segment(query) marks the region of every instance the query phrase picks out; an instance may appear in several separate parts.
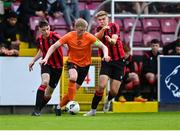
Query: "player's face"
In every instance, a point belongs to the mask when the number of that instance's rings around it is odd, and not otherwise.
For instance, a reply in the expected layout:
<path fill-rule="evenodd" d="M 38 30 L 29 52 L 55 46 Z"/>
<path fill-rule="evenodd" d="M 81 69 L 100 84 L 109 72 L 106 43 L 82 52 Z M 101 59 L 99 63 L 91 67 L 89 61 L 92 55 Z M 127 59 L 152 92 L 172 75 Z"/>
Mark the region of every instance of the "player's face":
<path fill-rule="evenodd" d="M 44 37 L 48 37 L 50 33 L 50 26 L 45 26 L 41 28 L 39 28 L 39 29 L 43 36 Z"/>
<path fill-rule="evenodd" d="M 14 26 L 17 22 L 17 18 L 9 18 L 8 21 L 10 24 L 10 25 Z"/>
<path fill-rule="evenodd" d="M 159 43 L 153 43 L 151 46 L 153 52 L 156 52 L 154 53 L 158 52 L 159 48 Z"/>
<path fill-rule="evenodd" d="M 178 46 L 175 48 L 176 54 L 180 55 L 180 47 Z"/>
<path fill-rule="evenodd" d="M 105 14 L 104 16 L 101 16 L 97 18 L 97 23 L 98 21 L 99 26 L 103 27 L 108 25 L 108 18 Z"/>
<path fill-rule="evenodd" d="M 76 27 L 76 29 L 78 36 L 84 35 L 83 34 L 86 30 L 87 28 L 84 26 L 78 26 L 80 27 Z"/>

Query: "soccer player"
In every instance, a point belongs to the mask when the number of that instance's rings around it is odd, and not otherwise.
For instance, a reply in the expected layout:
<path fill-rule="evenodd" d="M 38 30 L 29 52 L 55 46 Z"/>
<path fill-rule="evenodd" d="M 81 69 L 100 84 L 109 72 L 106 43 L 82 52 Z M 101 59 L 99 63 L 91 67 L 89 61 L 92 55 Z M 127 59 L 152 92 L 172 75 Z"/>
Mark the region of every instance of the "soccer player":
<path fill-rule="evenodd" d="M 96 45 L 98 48 L 102 49 L 103 53 L 103 58 L 101 59 L 107 62 L 111 59 L 108 55 L 108 48 L 99 40 L 93 35 L 87 32 L 88 23 L 84 20 L 84 19 L 80 18 L 75 22 L 75 31 L 70 32 L 65 35 L 53 45 L 50 48 L 47 53 L 45 58 L 40 63 L 46 65 L 48 61 L 49 58 L 53 52 L 63 44 L 67 44 L 69 50 L 68 51 L 68 62 L 67 62 L 69 77 L 68 88 L 68 92 L 62 99 L 56 110 L 56 115 L 59 116 L 61 112 L 60 108 L 64 106 L 70 101 L 71 101 L 75 99 L 76 91 L 81 85 L 83 82 L 88 72 L 89 68 L 91 64 L 91 56 L 92 44 Z"/>
<path fill-rule="evenodd" d="M 148 100 L 143 98 L 142 98 L 140 93 L 141 89 L 139 76 L 138 73 L 139 73 L 133 56 L 130 54 L 131 48 L 130 49 L 129 45 L 125 44 L 124 43 L 123 48 L 125 52 L 125 71 L 124 69 L 125 74 L 123 78 L 122 83 L 119 89 L 117 96 L 115 98 L 116 101 L 125 102 L 126 102 L 126 100 L 124 96 L 123 97 L 123 93 L 122 91 L 126 89 L 127 90 L 132 90 L 134 95 L 134 101 L 141 102 L 145 102 Z"/>
<path fill-rule="evenodd" d="M 40 113 L 42 109 L 48 102 L 51 98 L 51 96 L 55 88 L 58 83 L 62 72 L 63 62 L 63 58 L 62 49 L 60 48 L 54 52 L 52 56 L 48 60 L 46 65 L 41 64 L 41 77 L 42 81 L 37 91 L 35 108 L 34 109 L 32 113 L 33 116 L 40 116 Z M 59 39 L 60 39 L 60 35 L 54 32 L 50 31 L 50 27 L 48 22 L 45 20 L 43 20 L 39 22 L 39 30 L 42 34 L 37 39 L 37 44 L 39 49 L 36 55 L 30 63 L 29 66 L 29 71 L 31 71 L 33 70 L 33 66 L 38 59 L 42 57 L 43 58 L 44 58 L 49 48 Z"/>
<path fill-rule="evenodd" d="M 160 41 L 158 39 L 155 39 L 151 40 L 150 44 L 151 50 L 147 52 L 144 53 L 143 58 L 142 73 L 142 77 L 145 78 L 146 81 L 150 88 L 150 92 L 149 96 L 150 95 L 148 99 L 151 100 L 157 100 L 157 69 L 158 69 L 157 65 L 158 59 L 158 55 L 160 55 L 159 49 L 160 45 Z"/>
<path fill-rule="evenodd" d="M 97 33 L 94 35 L 98 38 L 108 47 L 108 53 L 111 58 L 111 60 L 110 62 L 102 61 L 101 65 L 100 76 L 99 88 L 96 90 L 92 101 L 91 110 L 85 114 L 83 115 L 86 116 L 92 116 L 96 114 L 96 109 L 103 96 L 104 90 L 107 84 L 109 79 L 111 80 L 110 83 L 110 90 L 106 99 L 103 110 L 104 112 L 108 112 L 110 107 L 111 100 L 117 95 L 119 87 L 120 87 L 122 78 L 123 78 L 124 72 L 124 52 L 122 43 L 119 36 L 120 32 L 119 26 L 115 23 L 113 23 L 109 22 L 109 20 L 107 12 L 103 11 L 99 11 L 96 15 L 96 18 L 99 25 L 99 27 L 97 27 Z M 101 50 L 100 53 L 101 54 L 102 54 Z"/>

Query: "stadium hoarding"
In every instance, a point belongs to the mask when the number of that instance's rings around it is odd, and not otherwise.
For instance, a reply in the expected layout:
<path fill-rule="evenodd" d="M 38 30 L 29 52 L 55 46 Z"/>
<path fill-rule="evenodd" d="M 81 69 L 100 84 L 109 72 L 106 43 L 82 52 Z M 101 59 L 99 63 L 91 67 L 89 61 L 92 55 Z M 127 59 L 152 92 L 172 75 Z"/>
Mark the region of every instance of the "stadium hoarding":
<path fill-rule="evenodd" d="M 159 96 L 158 99 L 160 103 L 168 104 L 179 103 L 180 103 L 180 56 L 159 56 L 158 61 L 158 95 Z"/>
<path fill-rule="evenodd" d="M 82 82 L 82 87 L 95 87 L 95 66 L 90 66 L 88 73 L 83 83 Z"/>
<path fill-rule="evenodd" d="M 34 105 L 35 101 L 37 88 L 38 88 L 41 83 L 40 68 L 39 61 L 35 62 L 37 63 L 35 64 L 32 72 L 29 72 L 28 67 L 29 62 L 34 58 L 32 57 L 0 57 L 0 105 L 6 106 L 7 105 Z M 48 104 L 58 104 L 59 102 L 60 96 L 59 91 L 60 93 L 60 86 L 58 83 L 57 87 L 54 92 L 51 99 Z"/>

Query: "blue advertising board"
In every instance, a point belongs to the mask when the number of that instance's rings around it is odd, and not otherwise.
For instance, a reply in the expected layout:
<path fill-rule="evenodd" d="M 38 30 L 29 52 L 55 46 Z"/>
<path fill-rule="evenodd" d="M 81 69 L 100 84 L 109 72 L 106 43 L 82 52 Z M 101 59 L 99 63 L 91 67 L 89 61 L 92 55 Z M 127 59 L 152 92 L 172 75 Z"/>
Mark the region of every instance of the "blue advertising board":
<path fill-rule="evenodd" d="M 180 103 L 180 56 L 161 56 L 159 57 L 158 70 L 159 68 L 158 73 L 159 78 L 158 83 L 159 95 L 159 99 L 160 103 Z"/>

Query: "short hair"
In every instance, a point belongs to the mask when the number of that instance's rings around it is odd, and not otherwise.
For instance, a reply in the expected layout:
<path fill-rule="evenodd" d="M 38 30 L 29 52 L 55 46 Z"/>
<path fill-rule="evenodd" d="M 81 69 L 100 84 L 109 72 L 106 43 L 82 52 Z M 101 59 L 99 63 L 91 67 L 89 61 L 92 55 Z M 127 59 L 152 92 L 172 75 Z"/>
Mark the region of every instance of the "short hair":
<path fill-rule="evenodd" d="M 157 39 L 152 39 L 150 43 L 151 43 L 151 45 L 155 43 L 159 43 L 161 42 Z"/>
<path fill-rule="evenodd" d="M 108 13 L 105 11 L 100 11 L 95 15 L 95 19 L 96 18 L 103 16 L 108 16 Z"/>
<path fill-rule="evenodd" d="M 41 28 L 45 26 L 49 26 L 49 24 L 47 20 L 44 19 L 39 21 L 39 25 L 37 25 Z"/>
<path fill-rule="evenodd" d="M 75 27 L 77 28 L 78 27 L 87 27 L 88 25 L 87 21 L 81 18 L 78 18 L 75 23 Z"/>
<path fill-rule="evenodd" d="M 129 52 L 131 49 L 132 48 L 128 45 L 130 44 L 124 44 L 123 47 L 125 53 Z"/>
<path fill-rule="evenodd" d="M 7 18 L 5 19 L 13 18 L 17 18 L 17 14 L 13 11 L 8 12 L 5 16 Z"/>

